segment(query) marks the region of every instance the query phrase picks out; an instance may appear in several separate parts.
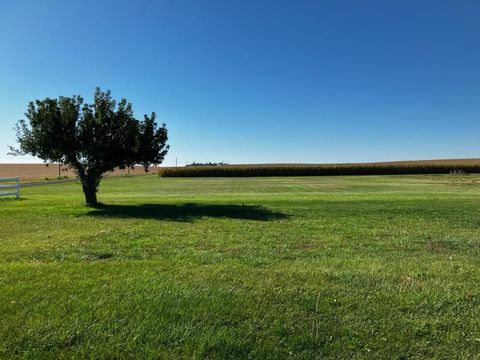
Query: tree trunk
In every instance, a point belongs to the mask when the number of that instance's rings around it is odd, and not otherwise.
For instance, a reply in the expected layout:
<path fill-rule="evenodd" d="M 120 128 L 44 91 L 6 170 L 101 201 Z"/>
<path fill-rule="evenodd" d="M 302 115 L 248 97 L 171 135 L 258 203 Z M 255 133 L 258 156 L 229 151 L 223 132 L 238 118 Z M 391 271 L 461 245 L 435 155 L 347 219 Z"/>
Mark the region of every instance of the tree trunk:
<path fill-rule="evenodd" d="M 85 197 L 86 204 L 89 206 L 96 206 L 98 205 L 97 198 L 97 180 L 94 178 L 89 176 L 83 179 L 82 180 L 82 186 Z"/>

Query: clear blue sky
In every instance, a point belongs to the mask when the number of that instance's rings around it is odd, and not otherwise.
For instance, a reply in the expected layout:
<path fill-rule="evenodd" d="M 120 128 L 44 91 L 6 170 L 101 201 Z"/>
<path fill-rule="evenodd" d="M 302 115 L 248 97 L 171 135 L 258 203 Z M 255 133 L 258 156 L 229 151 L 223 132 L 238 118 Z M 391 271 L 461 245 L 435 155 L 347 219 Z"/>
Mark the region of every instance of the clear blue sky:
<path fill-rule="evenodd" d="M 200 161 L 224 161 L 233 163 L 280 162 L 344 162 L 439 158 L 480 157 L 480 4 L 479 0 L 368 1 L 230 0 L 112 1 L 14 0 L 0 3 L 0 162 L 8 161 L 6 145 L 14 143 L 14 122 L 23 116 L 28 101 L 40 98 L 79 94 L 90 100 L 96 86 L 112 90 L 113 97 L 125 97 L 133 103 L 137 117 L 154 110 L 169 129 L 171 149 L 165 163 Z"/>

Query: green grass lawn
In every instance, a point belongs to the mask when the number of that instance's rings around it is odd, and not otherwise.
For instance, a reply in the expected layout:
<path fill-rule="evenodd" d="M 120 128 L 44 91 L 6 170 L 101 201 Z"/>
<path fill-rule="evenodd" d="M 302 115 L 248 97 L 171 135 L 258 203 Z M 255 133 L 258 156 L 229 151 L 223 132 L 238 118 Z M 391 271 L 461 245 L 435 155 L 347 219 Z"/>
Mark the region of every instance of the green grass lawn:
<path fill-rule="evenodd" d="M 161 178 L 151 175 L 105 179 L 100 186 L 99 199 L 105 205 L 98 209 L 85 208 L 80 186 L 73 183 L 24 188 L 21 200 L 0 200 L 0 357 L 83 357 L 100 358 L 104 357 L 244 359 L 377 358 L 477 358 L 480 350 L 480 176 L 397 176 L 261 178 Z"/>

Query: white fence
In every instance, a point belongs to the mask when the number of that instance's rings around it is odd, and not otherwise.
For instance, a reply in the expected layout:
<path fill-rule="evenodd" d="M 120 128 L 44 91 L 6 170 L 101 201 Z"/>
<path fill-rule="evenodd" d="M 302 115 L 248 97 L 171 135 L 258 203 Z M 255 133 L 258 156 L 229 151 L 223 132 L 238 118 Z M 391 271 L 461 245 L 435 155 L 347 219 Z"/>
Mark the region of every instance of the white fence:
<path fill-rule="evenodd" d="M 15 196 L 18 200 L 20 196 L 20 184 L 19 177 L 14 177 L 12 178 L 0 178 L 0 196 Z M 3 182 L 14 182 L 14 184 L 1 184 Z"/>

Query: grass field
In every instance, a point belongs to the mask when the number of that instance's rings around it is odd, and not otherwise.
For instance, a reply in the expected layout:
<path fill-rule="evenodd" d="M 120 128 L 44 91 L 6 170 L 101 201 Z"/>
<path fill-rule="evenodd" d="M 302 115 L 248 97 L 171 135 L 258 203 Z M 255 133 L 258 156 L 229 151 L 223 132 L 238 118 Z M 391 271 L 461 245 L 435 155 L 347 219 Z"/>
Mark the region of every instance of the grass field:
<path fill-rule="evenodd" d="M 23 200 L 0 200 L 0 357 L 168 358 L 251 359 L 370 358 L 400 359 L 439 358 L 477 358 L 480 353 L 480 176 L 435 175 L 268 178 L 162 178 L 153 175 L 104 179 L 98 198 L 106 205 L 98 209 L 85 208 L 80 186 L 73 183 L 26 188 L 22 191 Z"/>

